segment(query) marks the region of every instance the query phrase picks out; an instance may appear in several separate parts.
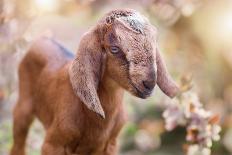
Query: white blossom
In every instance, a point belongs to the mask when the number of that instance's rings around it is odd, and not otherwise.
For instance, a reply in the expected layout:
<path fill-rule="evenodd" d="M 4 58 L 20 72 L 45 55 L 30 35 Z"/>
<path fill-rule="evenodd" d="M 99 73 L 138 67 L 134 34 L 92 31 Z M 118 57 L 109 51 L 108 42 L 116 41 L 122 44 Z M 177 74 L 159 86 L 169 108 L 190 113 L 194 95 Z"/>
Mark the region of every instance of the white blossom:
<path fill-rule="evenodd" d="M 187 155 L 210 155 L 210 149 L 212 146 L 212 141 L 216 141 L 220 140 L 220 136 L 219 134 L 221 130 L 221 128 L 217 123 L 219 118 L 215 115 L 214 115 L 210 112 L 204 109 L 202 104 L 199 100 L 196 94 L 192 93 L 183 93 L 178 99 L 174 99 L 167 107 L 163 114 L 163 116 L 165 120 L 165 126 L 166 130 L 170 131 L 174 129 L 178 126 L 182 126 L 186 127 L 187 134 L 186 137 L 187 142 L 188 142 L 196 145 L 190 145 L 188 151 Z"/>
<path fill-rule="evenodd" d="M 211 150 L 208 148 L 202 148 L 198 145 L 190 145 L 187 152 L 187 155 L 210 155 L 211 154 Z"/>

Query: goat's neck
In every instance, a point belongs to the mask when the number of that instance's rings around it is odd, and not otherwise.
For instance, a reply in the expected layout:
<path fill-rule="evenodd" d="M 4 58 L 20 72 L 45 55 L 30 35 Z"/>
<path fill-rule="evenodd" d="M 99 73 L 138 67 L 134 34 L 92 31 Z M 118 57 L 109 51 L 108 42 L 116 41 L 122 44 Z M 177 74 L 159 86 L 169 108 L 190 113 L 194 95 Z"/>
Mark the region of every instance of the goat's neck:
<path fill-rule="evenodd" d="M 105 77 L 104 75 L 101 81 L 100 80 L 98 92 L 99 98 L 101 102 L 101 104 L 105 112 L 106 116 L 106 118 L 109 117 L 111 117 L 117 113 L 122 109 L 122 102 L 124 90 L 112 79 L 106 75 Z"/>

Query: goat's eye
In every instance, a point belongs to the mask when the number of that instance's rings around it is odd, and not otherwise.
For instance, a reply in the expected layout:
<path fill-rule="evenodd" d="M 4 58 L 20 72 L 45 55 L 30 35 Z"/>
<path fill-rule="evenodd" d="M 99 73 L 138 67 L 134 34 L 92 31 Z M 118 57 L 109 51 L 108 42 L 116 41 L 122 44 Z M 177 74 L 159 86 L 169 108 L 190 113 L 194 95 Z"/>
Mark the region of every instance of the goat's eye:
<path fill-rule="evenodd" d="M 111 53 L 115 54 L 119 52 L 120 50 L 120 48 L 116 46 L 112 46 L 110 47 Z"/>

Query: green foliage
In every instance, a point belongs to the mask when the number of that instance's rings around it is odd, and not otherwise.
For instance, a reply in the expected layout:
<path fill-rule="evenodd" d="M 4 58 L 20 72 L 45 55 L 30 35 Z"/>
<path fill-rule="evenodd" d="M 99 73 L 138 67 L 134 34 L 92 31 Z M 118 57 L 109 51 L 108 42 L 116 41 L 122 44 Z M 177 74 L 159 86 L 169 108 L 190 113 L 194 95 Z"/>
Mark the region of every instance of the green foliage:
<path fill-rule="evenodd" d="M 6 120 L 8 121 L 1 122 L 0 127 L 0 154 L 2 155 L 6 155 L 8 152 L 11 146 L 13 141 L 11 140 L 13 140 L 12 135 L 11 133 L 12 129 L 11 121 L 10 120 Z"/>

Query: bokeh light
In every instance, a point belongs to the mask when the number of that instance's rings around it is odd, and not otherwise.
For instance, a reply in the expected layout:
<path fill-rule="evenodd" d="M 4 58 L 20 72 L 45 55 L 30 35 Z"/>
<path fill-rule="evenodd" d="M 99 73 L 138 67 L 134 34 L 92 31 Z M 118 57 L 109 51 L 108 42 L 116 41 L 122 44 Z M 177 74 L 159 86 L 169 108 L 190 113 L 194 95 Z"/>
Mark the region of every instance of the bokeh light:
<path fill-rule="evenodd" d="M 219 19 L 215 21 L 215 25 L 217 26 L 218 32 L 220 35 L 221 33 L 221 36 L 224 41 L 230 39 L 232 39 L 232 6 L 230 9 L 223 12 L 221 12 L 220 16 L 218 16 Z"/>
<path fill-rule="evenodd" d="M 59 2 L 58 0 L 34 0 L 35 4 L 35 6 L 40 10 L 38 11 L 45 12 L 52 12 L 56 10 L 58 8 Z"/>

